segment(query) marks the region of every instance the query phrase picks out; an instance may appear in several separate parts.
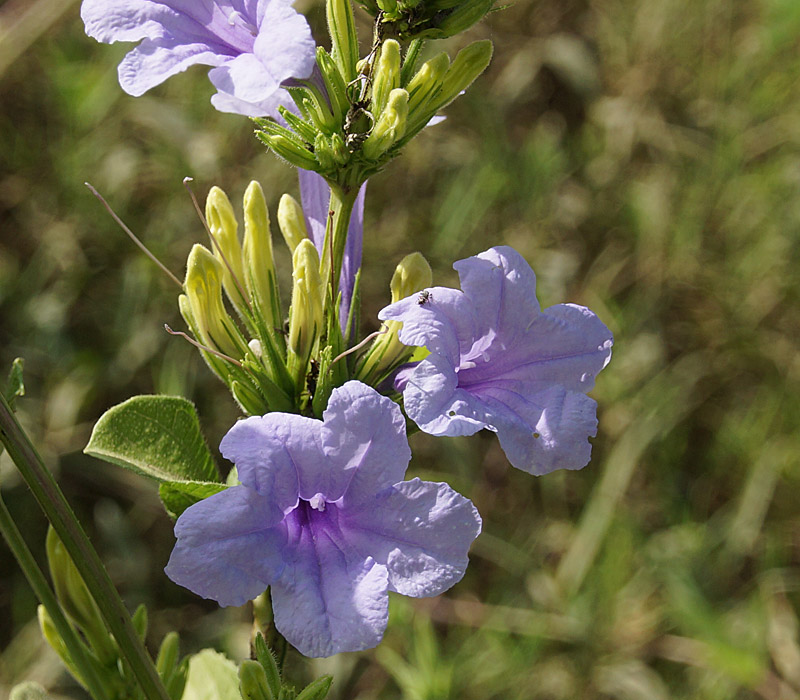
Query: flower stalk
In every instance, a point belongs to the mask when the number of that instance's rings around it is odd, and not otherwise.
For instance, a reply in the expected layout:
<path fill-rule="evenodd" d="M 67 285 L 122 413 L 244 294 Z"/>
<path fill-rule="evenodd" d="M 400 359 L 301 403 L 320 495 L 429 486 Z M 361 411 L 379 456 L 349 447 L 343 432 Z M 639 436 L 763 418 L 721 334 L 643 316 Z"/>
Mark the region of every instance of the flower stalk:
<path fill-rule="evenodd" d="M 149 700 L 170 700 L 153 663 L 136 632 L 129 613 L 114 586 L 103 564 L 65 498 L 61 490 L 13 413 L 5 397 L 0 392 L 0 439 L 48 519 L 63 543 L 96 603 L 110 632 L 114 635 L 122 655 L 128 663 L 144 694 Z"/>

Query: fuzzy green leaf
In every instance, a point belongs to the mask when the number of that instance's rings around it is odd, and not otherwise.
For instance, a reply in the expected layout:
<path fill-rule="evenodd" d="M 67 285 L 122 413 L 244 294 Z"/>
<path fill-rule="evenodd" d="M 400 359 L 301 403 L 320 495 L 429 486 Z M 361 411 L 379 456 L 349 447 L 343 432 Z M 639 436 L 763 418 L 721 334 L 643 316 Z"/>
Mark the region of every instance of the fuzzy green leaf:
<path fill-rule="evenodd" d="M 108 410 L 96 424 L 84 453 L 137 472 L 159 481 L 187 481 L 219 482 L 219 477 L 213 459 L 200 430 L 199 421 L 193 404 L 184 398 L 158 395 L 136 396 Z"/>

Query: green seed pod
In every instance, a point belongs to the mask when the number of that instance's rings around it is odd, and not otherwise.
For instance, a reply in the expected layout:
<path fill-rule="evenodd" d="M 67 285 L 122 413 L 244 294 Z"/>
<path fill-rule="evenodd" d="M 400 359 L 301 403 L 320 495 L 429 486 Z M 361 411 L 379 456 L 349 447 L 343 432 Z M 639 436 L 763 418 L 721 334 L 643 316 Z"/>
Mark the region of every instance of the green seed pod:
<path fill-rule="evenodd" d="M 247 659 L 242 662 L 239 669 L 240 689 L 243 700 L 276 700 L 267 680 L 266 673 L 259 662 Z"/>
<path fill-rule="evenodd" d="M 332 676 L 326 675 L 312 682 L 302 691 L 298 694 L 296 700 L 323 700 L 327 695 L 330 689 L 333 680 Z"/>

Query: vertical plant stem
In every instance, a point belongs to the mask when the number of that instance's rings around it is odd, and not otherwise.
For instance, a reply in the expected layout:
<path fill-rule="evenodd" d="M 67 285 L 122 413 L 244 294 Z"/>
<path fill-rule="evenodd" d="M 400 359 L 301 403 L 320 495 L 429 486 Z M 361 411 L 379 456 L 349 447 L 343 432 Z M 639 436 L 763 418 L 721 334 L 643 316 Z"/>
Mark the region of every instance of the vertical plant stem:
<path fill-rule="evenodd" d="M 351 217 L 355 201 L 358 195 L 358 187 L 345 188 L 332 183 L 330 201 L 320 268 L 321 276 L 324 284 L 330 289 L 333 302 L 337 300 L 340 280 L 340 275 Z"/>
<path fill-rule="evenodd" d="M 115 637 L 122 656 L 128 663 L 145 696 L 150 700 L 170 700 L 168 695 L 148 654 L 140 640 L 132 624 L 130 615 L 114 586 L 104 566 L 54 479 L 15 417 L 4 396 L 0 392 L 0 439 L 8 452 L 37 501 L 63 543 L 99 608 L 109 630 Z"/>
<path fill-rule="evenodd" d="M 37 564 L 0 495 L 0 531 L 37 597 L 46 609 L 69 653 L 70 658 L 91 696 L 96 700 L 106 700 L 108 697 L 94 667 L 87 657 L 85 648 L 78 637 L 75 630 L 66 618 L 53 592 L 49 586 L 46 577 Z"/>

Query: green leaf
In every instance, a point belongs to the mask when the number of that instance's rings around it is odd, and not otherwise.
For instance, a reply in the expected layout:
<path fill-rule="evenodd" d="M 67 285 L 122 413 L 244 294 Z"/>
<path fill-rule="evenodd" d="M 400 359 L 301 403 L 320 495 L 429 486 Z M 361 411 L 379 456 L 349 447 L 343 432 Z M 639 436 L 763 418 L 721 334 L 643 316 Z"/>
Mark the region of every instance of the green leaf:
<path fill-rule="evenodd" d="M 223 655 L 211 649 L 205 649 L 190 658 L 188 676 L 182 700 L 241 700 L 239 689 L 239 680 L 237 666 Z"/>
<path fill-rule="evenodd" d="M 22 358 L 16 358 L 13 362 L 9 374 L 7 384 L 4 394 L 8 402 L 12 409 L 16 398 L 23 396 L 25 393 L 25 389 L 23 379 L 23 366 L 24 362 Z"/>
<path fill-rule="evenodd" d="M 226 485 L 213 482 L 202 482 L 198 481 L 186 482 L 165 481 L 159 484 L 159 496 L 168 514 L 174 518 L 178 517 L 189 507 L 200 501 L 226 489 Z"/>
<path fill-rule="evenodd" d="M 95 425 L 89 443 L 83 451 L 87 454 L 137 472 L 160 481 L 220 481 L 213 459 L 200 430 L 199 421 L 193 404 L 184 398 L 158 395 L 134 397 L 108 410 Z"/>

